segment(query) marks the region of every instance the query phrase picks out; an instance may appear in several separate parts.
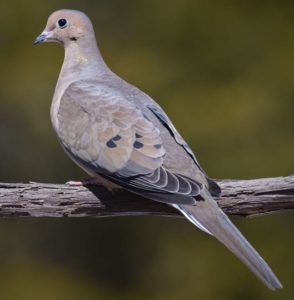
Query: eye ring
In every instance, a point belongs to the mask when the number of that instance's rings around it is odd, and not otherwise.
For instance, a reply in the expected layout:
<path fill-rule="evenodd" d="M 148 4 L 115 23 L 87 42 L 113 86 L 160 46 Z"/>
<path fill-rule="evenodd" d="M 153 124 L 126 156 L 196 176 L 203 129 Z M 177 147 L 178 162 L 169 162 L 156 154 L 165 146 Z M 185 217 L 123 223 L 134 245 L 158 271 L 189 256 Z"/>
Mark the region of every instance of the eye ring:
<path fill-rule="evenodd" d="M 62 18 L 58 20 L 56 24 L 58 28 L 63 29 L 67 27 L 68 25 L 68 21 L 66 19 Z"/>

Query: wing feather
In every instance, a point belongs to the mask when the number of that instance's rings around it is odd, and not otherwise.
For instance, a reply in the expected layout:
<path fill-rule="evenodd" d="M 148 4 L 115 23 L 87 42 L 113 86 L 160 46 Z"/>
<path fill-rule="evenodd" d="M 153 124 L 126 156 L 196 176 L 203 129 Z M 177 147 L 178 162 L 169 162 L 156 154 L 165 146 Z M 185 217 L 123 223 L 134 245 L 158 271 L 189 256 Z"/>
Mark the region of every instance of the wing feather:
<path fill-rule="evenodd" d="M 163 164 L 165 152 L 159 129 L 150 121 L 146 115 L 131 102 L 124 98 L 121 93 L 106 86 L 91 85 L 91 83 L 73 83 L 64 93 L 59 110 L 59 130 L 60 140 L 70 155 L 92 174 L 96 173 L 134 192 L 155 200 L 169 203 L 192 204 L 196 201 L 193 197 L 197 196 L 202 188 L 202 184 L 178 174 L 174 174 L 166 169 Z"/>

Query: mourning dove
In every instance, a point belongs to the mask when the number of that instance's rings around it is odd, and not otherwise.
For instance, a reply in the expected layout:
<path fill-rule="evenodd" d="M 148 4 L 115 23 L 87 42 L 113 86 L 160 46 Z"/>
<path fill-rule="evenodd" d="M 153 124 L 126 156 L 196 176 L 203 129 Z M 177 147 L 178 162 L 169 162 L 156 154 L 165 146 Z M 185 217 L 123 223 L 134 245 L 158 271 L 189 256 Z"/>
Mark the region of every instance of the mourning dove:
<path fill-rule="evenodd" d="M 111 185 L 123 188 L 131 192 L 152 200 L 166 203 L 177 209 L 191 222 L 205 232 L 212 235 L 229 249 L 271 289 L 282 288 L 281 284 L 270 268 L 219 207 L 213 196 L 220 195 L 220 189 L 216 183 L 209 178 L 200 166 L 192 151 L 176 129 L 169 118 L 160 106 L 146 94 L 114 74 L 106 65 L 98 49 L 94 32 L 90 19 L 83 12 L 72 10 L 59 10 L 50 15 L 45 29 L 36 39 L 34 44 L 45 42 L 58 42 L 64 46 L 65 56 L 55 91 L 51 108 L 51 117 L 54 129 L 63 148 L 70 158 L 89 174 Z"/>

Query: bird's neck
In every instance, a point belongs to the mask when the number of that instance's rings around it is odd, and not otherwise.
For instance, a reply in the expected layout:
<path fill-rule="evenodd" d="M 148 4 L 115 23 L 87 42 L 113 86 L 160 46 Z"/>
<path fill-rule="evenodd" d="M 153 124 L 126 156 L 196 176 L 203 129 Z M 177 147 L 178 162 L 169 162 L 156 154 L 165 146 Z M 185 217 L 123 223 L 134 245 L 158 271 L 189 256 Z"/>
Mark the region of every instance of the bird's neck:
<path fill-rule="evenodd" d="M 65 46 L 65 52 L 64 61 L 60 72 L 55 91 L 51 107 L 51 117 L 53 122 L 54 128 L 57 121 L 57 113 L 59 108 L 61 96 L 69 85 L 77 80 L 90 79 L 99 79 L 104 77 L 108 77 L 111 72 L 105 63 L 96 44 L 92 40 L 87 47 L 83 47 L 78 43 L 73 42 Z"/>
<path fill-rule="evenodd" d="M 104 61 L 96 44 L 91 41 L 91 43 L 84 42 L 80 41 L 74 42 L 74 41 L 65 46 L 65 53 L 63 65 L 60 74 L 60 78 L 63 78 L 63 80 L 69 80 L 72 78 L 79 78 L 79 79 L 99 76 L 109 72 L 110 71 Z M 83 47 L 83 43 L 87 45 L 87 47 Z"/>

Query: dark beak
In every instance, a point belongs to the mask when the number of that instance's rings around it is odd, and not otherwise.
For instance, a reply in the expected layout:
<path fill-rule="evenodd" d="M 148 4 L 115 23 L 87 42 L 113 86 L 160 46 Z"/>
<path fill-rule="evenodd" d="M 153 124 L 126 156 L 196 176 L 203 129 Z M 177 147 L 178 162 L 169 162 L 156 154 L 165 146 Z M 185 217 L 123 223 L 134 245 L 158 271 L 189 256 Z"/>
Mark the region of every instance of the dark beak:
<path fill-rule="evenodd" d="M 42 33 L 37 37 L 33 43 L 33 45 L 36 45 L 44 42 L 44 40 L 45 42 L 48 35 L 48 32 L 44 32 Z"/>

